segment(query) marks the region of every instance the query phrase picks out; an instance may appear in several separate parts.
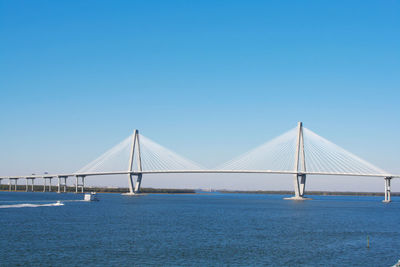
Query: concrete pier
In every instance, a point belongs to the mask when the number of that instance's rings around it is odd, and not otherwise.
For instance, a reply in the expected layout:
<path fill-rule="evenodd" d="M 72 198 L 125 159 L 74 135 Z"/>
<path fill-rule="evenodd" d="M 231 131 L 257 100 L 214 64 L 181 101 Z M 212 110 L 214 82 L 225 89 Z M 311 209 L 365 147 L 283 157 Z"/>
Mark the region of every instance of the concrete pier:
<path fill-rule="evenodd" d="M 142 180 L 142 174 L 138 174 L 137 179 L 135 185 L 135 191 L 133 191 L 137 194 L 140 193 L 141 184 Z"/>
<path fill-rule="evenodd" d="M 391 201 L 391 181 L 392 177 L 386 177 L 384 178 L 385 182 L 385 199 L 382 201 L 385 203 L 390 203 Z"/>
<path fill-rule="evenodd" d="M 25 191 L 28 192 L 29 190 L 29 179 L 31 182 L 31 190 L 29 191 L 34 192 L 34 180 L 37 179 L 32 177 L 28 177 L 24 179 L 26 179 L 26 187 Z"/>
<path fill-rule="evenodd" d="M 49 181 L 48 191 L 51 192 L 51 182 L 53 177 L 43 177 L 44 181 L 43 186 L 43 192 L 46 192 L 47 182 L 48 179 Z"/>
<path fill-rule="evenodd" d="M 49 183 L 48 190 L 50 193 L 52 190 L 52 177 L 47 178 L 49 179 Z"/>
<path fill-rule="evenodd" d="M 12 191 L 12 181 L 14 181 L 14 191 L 17 191 L 17 182 L 18 178 L 9 178 L 9 191 Z"/>
<path fill-rule="evenodd" d="M 74 176 L 76 177 L 75 188 L 75 193 L 78 193 L 79 192 L 79 188 L 82 190 L 80 190 L 82 194 L 84 191 L 84 182 L 85 176 Z M 81 178 L 81 183 L 79 183 L 79 178 Z"/>
<path fill-rule="evenodd" d="M 61 187 L 63 187 L 63 191 L 65 194 L 67 187 L 67 180 L 68 176 L 58 176 L 58 189 L 57 193 L 61 193 Z M 62 180 L 64 180 L 64 183 L 62 183 Z"/>

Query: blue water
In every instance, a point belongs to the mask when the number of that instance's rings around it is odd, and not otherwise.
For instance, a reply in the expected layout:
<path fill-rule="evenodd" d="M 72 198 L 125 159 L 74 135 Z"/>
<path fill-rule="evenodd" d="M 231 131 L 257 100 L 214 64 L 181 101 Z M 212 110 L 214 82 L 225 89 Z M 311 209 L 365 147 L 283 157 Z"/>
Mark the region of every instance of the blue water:
<path fill-rule="evenodd" d="M 47 193 L 24 193 L 0 192 L 0 205 L 17 205 L 28 203 L 37 205 L 53 203 L 58 200 L 65 200 L 64 206 L 43 206 L 19 208 L 0 208 L 0 266 L 207 266 L 392 266 L 400 257 L 400 198 L 389 204 L 381 203 L 382 197 L 355 197 L 313 196 L 313 200 L 301 202 L 283 200 L 281 195 L 224 194 L 184 195 L 148 195 L 137 197 L 122 196 L 117 194 L 98 194 L 99 202 L 65 201 L 82 199 L 83 195 Z M 366 248 L 368 235 L 370 239 L 370 249 Z"/>

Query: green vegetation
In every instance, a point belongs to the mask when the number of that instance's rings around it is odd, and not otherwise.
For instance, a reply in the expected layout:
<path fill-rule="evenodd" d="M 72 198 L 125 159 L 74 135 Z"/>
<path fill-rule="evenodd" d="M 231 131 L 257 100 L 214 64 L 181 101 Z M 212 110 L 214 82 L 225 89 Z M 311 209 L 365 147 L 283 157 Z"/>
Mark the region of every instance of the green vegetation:
<path fill-rule="evenodd" d="M 195 193 L 195 190 L 189 189 L 166 189 L 146 188 L 141 188 L 141 193 L 162 193 L 171 194 L 184 193 L 188 194 L 191 193 Z M 104 192 L 105 193 L 125 193 L 129 192 L 129 188 L 109 188 L 95 187 L 91 187 L 89 188 L 85 188 L 86 191 L 92 191 L 100 193 Z"/>
<path fill-rule="evenodd" d="M 384 192 L 340 192 L 318 191 L 306 191 L 306 195 L 330 195 L 353 196 L 384 196 Z M 192 189 L 166 189 L 146 188 L 142 188 L 140 193 L 144 193 L 175 194 L 192 194 L 197 192 Z M 292 195 L 295 193 L 292 191 L 274 191 L 262 190 L 252 191 L 230 190 L 218 190 L 218 192 L 223 193 L 237 193 L 260 194 L 273 194 L 288 195 Z M 85 192 L 112 193 L 125 193 L 129 192 L 129 188 L 119 187 L 112 188 L 108 187 L 85 187 Z M 43 185 L 34 185 L 34 192 L 43 192 Z M 0 187 L 0 191 L 9 191 L 9 184 L 2 184 Z M 17 185 L 17 191 L 21 191 L 25 192 L 26 188 L 25 185 Z M 75 186 L 68 186 L 66 192 L 75 192 Z M 57 186 L 53 184 L 51 192 L 57 192 Z M 396 193 L 392 192 L 391 195 L 394 196 L 400 196 L 400 193 Z M 12 185 L 12 191 L 14 191 L 14 185 Z M 48 191 L 48 185 L 45 190 Z M 31 190 L 31 186 L 29 186 L 29 190 Z M 63 191 L 63 188 L 60 189 Z"/>
<path fill-rule="evenodd" d="M 171 194 L 184 193 L 188 194 L 191 193 L 195 193 L 195 190 L 189 189 L 164 189 L 146 188 L 142 188 L 141 193 L 167 193 Z M 97 187 L 85 187 L 85 192 L 111 193 L 125 193 L 129 192 L 129 188 L 119 188 Z M 34 192 L 43 192 L 43 185 L 34 185 Z M 2 184 L 0 187 L 0 191 L 9 191 L 9 184 Z M 21 191 L 26 192 L 26 185 L 17 185 L 17 191 Z M 69 192 L 75 192 L 75 186 L 67 186 L 66 191 Z M 54 185 L 50 188 L 52 192 L 57 192 L 58 187 Z M 12 191 L 14 191 L 14 185 L 12 185 Z M 31 185 L 29 185 L 29 191 L 31 191 Z M 48 186 L 46 186 L 46 191 L 48 191 Z M 63 186 L 61 190 L 63 193 Z M 80 193 L 80 188 L 79 191 Z"/>

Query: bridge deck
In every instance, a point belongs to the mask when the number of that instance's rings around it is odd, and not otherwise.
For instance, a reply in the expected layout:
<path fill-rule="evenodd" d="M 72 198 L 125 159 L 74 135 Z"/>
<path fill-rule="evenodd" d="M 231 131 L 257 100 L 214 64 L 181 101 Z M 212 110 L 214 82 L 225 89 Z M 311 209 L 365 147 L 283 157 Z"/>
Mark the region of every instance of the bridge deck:
<path fill-rule="evenodd" d="M 208 174 L 227 173 L 262 174 L 295 174 L 318 175 L 343 176 L 375 177 L 379 177 L 383 178 L 385 177 L 400 178 L 400 175 L 388 174 L 374 174 L 352 173 L 311 172 L 280 171 L 266 170 L 214 170 L 155 170 L 138 172 L 136 171 L 126 171 L 104 172 L 80 173 L 69 173 L 53 174 L 37 175 L 15 176 L 0 176 L 0 179 L 4 179 L 43 178 L 66 177 L 79 176 L 93 176 L 116 175 L 131 174 L 135 175 L 142 174 L 166 174 L 201 173 Z"/>

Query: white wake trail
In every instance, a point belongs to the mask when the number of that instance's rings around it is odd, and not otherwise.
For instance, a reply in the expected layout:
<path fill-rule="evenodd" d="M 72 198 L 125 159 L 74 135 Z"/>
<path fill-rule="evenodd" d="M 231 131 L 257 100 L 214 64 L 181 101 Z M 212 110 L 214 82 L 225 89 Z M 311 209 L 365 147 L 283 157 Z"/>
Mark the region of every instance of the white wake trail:
<path fill-rule="evenodd" d="M 20 204 L 4 205 L 0 205 L 0 209 L 3 208 L 29 208 L 44 207 L 61 206 L 65 205 L 64 204 L 60 202 L 55 202 L 57 203 L 43 204 L 34 204 L 28 203 Z"/>

